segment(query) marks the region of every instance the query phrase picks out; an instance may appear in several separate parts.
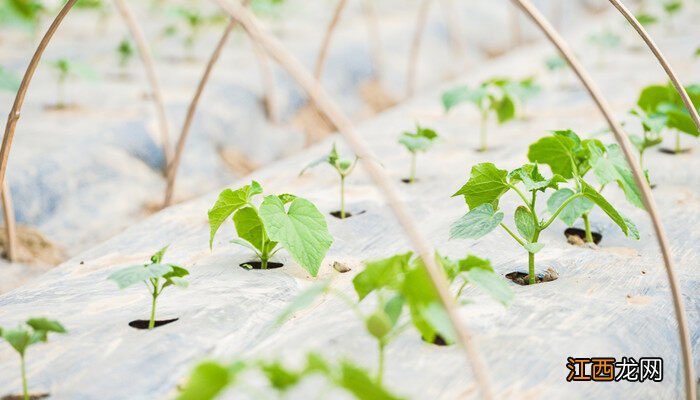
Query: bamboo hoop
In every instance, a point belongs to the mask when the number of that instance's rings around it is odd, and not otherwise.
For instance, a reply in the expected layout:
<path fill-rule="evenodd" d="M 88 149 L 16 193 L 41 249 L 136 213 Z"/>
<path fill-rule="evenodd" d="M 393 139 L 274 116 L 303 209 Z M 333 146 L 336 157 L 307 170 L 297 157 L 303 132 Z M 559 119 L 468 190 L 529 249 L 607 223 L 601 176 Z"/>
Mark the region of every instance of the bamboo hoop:
<path fill-rule="evenodd" d="M 324 37 L 319 52 L 314 71 L 314 77 L 320 81 L 322 77 L 328 50 L 330 46 L 331 39 L 335 31 L 344 10 L 347 4 L 347 0 L 339 0 L 336 6 L 331 20 L 325 32 Z"/>
<path fill-rule="evenodd" d="M 548 39 L 559 51 L 575 73 L 594 101 L 610 127 L 632 170 L 636 183 L 641 191 L 643 201 L 652 221 L 664 262 L 673 300 L 675 313 L 678 324 L 678 331 L 684 370 L 686 400 L 696 400 L 696 387 L 692 354 L 692 349 L 679 282 L 677 277 L 669 244 L 657 207 L 649 186 L 635 158 L 631 143 L 619 125 L 614 118 L 610 107 L 589 75 L 582 66 L 568 45 L 545 18 L 529 0 L 510 0 L 517 6 L 535 23 Z"/>
<path fill-rule="evenodd" d="M 420 233 L 416 224 L 411 218 L 394 185 L 378 163 L 363 139 L 358 135 L 351 121 L 334 102 L 321 86 L 297 59 L 278 41 L 267 33 L 262 31 L 254 16 L 238 3 L 233 5 L 223 0 L 215 0 L 229 15 L 239 21 L 240 25 L 265 48 L 269 56 L 275 59 L 297 82 L 307 93 L 319 109 L 337 126 L 350 147 L 361 159 L 368 173 L 385 198 L 408 237 L 422 259 L 428 274 L 448 314 L 467 359 L 471 366 L 482 395 L 486 399 L 493 399 L 492 390 L 483 361 L 477 351 L 470 333 L 458 314 L 453 298 L 449 294 L 447 281 L 443 271 L 436 264 L 432 247 Z"/>
<path fill-rule="evenodd" d="M 169 129 L 167 115 L 165 109 L 165 105 L 154 61 L 144 34 L 133 13 L 124 0 L 114 0 L 114 3 L 128 28 L 138 50 L 140 56 L 142 60 L 151 89 L 159 125 L 159 129 L 165 162 L 164 171 L 166 174 L 173 156 L 173 151 L 171 147 L 169 136 Z"/>
<path fill-rule="evenodd" d="M 379 24 L 374 0 L 363 0 L 362 5 L 362 9 L 367 26 L 371 52 L 375 68 L 375 76 L 378 81 L 382 83 L 384 76 L 384 67 L 385 65 Z"/>
<path fill-rule="evenodd" d="M 166 187 L 163 207 L 169 207 L 172 203 L 176 181 L 177 174 L 184 148 L 187 141 L 202 93 L 208 82 L 212 71 L 221 54 L 224 47 L 232 31 L 238 23 L 232 18 L 227 25 L 212 54 L 206 66 L 203 74 L 199 82 L 189 106 L 187 112 L 177 144 L 172 162 L 168 167 L 166 175 Z"/>
<path fill-rule="evenodd" d="M 8 249 L 7 253 L 10 261 L 16 261 L 11 257 L 16 257 L 17 253 L 17 242 L 15 228 L 14 213 L 6 208 L 6 205 L 11 203 L 9 190 L 6 190 L 5 178 L 9 156 L 16 127 L 21 114 L 21 110 L 31 81 L 43 54 L 51 39 L 67 14 L 78 0 L 68 0 L 61 9 L 42 38 L 26 70 L 17 93 L 11 110 L 9 114 L 4 133 L 2 144 L 0 148 L 0 184 L 2 184 L 2 194 L 3 200 L 6 232 L 8 239 Z"/>
<path fill-rule="evenodd" d="M 251 39 L 251 46 L 258 63 L 260 72 L 264 95 L 263 96 L 263 101 L 266 115 L 271 122 L 275 123 L 279 123 L 279 116 L 277 110 L 275 99 L 275 81 L 273 71 L 268 58 L 257 42 Z"/>
<path fill-rule="evenodd" d="M 612 5 L 622 14 L 634 29 L 641 37 L 661 65 L 677 91 L 689 113 L 697 129 L 700 131 L 700 117 L 695 105 L 692 102 L 687 92 L 663 54 L 654 41 L 635 17 L 620 0 L 609 0 Z"/>
<path fill-rule="evenodd" d="M 4 219 L 6 227 L 7 244 L 6 255 L 9 261 L 14 262 L 18 260 L 18 247 L 16 231 L 16 224 L 10 189 L 5 181 L 2 185 L 2 194 L 1 192 Z"/>
<path fill-rule="evenodd" d="M 406 82 L 406 97 L 412 97 L 415 91 L 417 68 L 417 64 L 423 36 L 428 17 L 429 10 L 433 0 L 422 0 L 419 6 L 416 23 L 416 27 L 414 33 L 410 50 L 408 64 Z"/>

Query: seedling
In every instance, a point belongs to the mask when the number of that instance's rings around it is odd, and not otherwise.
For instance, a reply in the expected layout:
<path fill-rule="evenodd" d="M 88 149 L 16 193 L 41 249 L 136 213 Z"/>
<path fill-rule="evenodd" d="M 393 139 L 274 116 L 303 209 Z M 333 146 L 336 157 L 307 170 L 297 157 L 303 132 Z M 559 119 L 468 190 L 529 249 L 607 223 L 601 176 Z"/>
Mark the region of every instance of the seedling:
<path fill-rule="evenodd" d="M 21 83 L 19 78 L 15 74 L 4 67 L 0 66 L 0 91 L 4 91 L 15 92 L 19 89 Z"/>
<path fill-rule="evenodd" d="M 150 263 L 141 265 L 136 265 L 125 268 L 110 275 L 109 279 L 117 283 L 120 289 L 124 289 L 133 285 L 141 282 L 145 283 L 148 288 L 152 298 L 150 319 L 148 327 L 149 331 L 155 327 L 156 305 L 157 298 L 161 295 L 165 288 L 172 286 L 183 288 L 188 287 L 188 282 L 183 278 L 190 274 L 186 269 L 170 263 L 162 263 L 163 257 L 169 246 L 165 246 L 150 257 Z"/>
<path fill-rule="evenodd" d="M 696 59 L 700 58 L 700 47 L 698 47 L 694 52 L 693 57 Z"/>
<path fill-rule="evenodd" d="M 665 1 L 662 5 L 665 13 L 668 19 L 669 24 L 668 26 L 672 28 L 672 23 L 673 17 L 681 12 L 683 8 L 683 1 L 679 0 L 671 0 L 669 1 Z"/>
<path fill-rule="evenodd" d="M 551 136 L 542 138 L 531 145 L 528 154 L 528 159 L 532 162 L 548 165 L 552 172 L 561 176 L 573 183 L 573 188 L 563 188 L 554 193 L 547 201 L 548 211 L 553 214 L 563 202 L 575 194 L 582 193 L 584 186 L 580 183 L 585 183 L 590 187 L 594 186 L 584 178 L 591 172 L 595 175 L 599 185 L 598 193 L 602 193 L 606 186 L 615 182 L 623 191 L 628 201 L 633 205 L 639 208 L 644 209 L 639 189 L 635 183 L 633 174 L 618 144 L 605 145 L 598 139 L 587 139 L 583 140 L 572 130 L 553 132 Z M 594 202 L 584 197 L 574 201 L 558 217 L 570 227 L 579 219 L 583 219 L 585 231 L 585 241 L 589 243 L 594 242 L 590 224 L 589 215 L 595 206 Z M 639 240 L 637 229 L 632 222 L 623 217 L 625 224 L 629 227 L 631 236 Z"/>
<path fill-rule="evenodd" d="M 267 269 L 269 260 L 283 247 L 297 263 L 315 277 L 319 270 L 321 264 L 333 241 L 324 217 L 310 201 L 290 194 L 274 195 L 266 195 L 258 208 L 253 202 L 253 198 L 263 193 L 263 189 L 257 181 L 236 190 L 227 189 L 221 192 L 213 207 L 207 212 L 211 229 L 210 236 L 210 249 L 212 246 L 214 237 L 220 227 L 231 215 L 238 237 L 230 242 L 252 249 L 260 259 L 260 269 Z M 252 266 L 252 262 L 244 265 Z"/>
<path fill-rule="evenodd" d="M 648 170 L 645 168 L 644 161 L 644 153 L 649 149 L 662 143 L 663 140 L 662 133 L 666 124 L 666 119 L 663 115 L 654 113 L 655 114 L 650 115 L 638 108 L 630 110 L 630 114 L 636 116 L 639 120 L 642 128 L 643 134 L 642 136 L 631 134 L 629 136 L 631 141 L 639 153 L 639 162 L 640 168 L 644 171 L 648 180 L 649 176 Z"/>
<path fill-rule="evenodd" d="M 35 33 L 40 25 L 42 14 L 45 10 L 45 7 L 42 1 L 36 0 L 8 0 L 0 3 L 0 25 L 8 24 L 12 24 L 26 27 L 30 29 Z"/>
<path fill-rule="evenodd" d="M 433 129 L 424 128 L 417 124 L 415 132 L 403 132 L 397 141 L 404 146 L 409 152 L 411 157 L 410 174 L 407 183 L 413 184 L 416 179 L 416 160 L 418 152 L 425 152 L 429 150 L 438 139 L 438 135 Z"/>
<path fill-rule="evenodd" d="M 55 107 L 59 109 L 65 108 L 67 106 L 65 92 L 65 88 L 67 80 L 72 77 L 80 77 L 90 79 L 97 79 L 97 73 L 90 67 L 85 64 L 63 58 L 50 62 L 49 64 L 54 70 L 56 74 L 57 84 L 57 100 Z"/>
<path fill-rule="evenodd" d="M 354 160 L 347 158 L 341 158 L 338 153 L 334 143 L 331 150 L 328 154 L 309 164 L 300 172 L 300 176 L 309 169 L 322 164 L 327 164 L 334 168 L 338 174 L 340 179 L 340 210 L 338 215 L 340 219 L 345 219 L 347 215 L 345 209 L 345 180 L 353 171 L 359 159 L 356 155 Z"/>
<path fill-rule="evenodd" d="M 469 181 L 452 196 L 463 196 L 470 211 L 451 225 L 450 239 L 480 239 L 500 226 L 519 244 L 528 252 L 529 285 L 536 283 L 535 268 L 535 254 L 544 249 L 544 244 L 538 242 L 540 234 L 550 226 L 562 212 L 572 210 L 567 207 L 573 204 L 572 209 L 578 210 L 581 199 L 588 199 L 601 208 L 620 228 L 627 236 L 632 233 L 629 223 L 602 195 L 575 173 L 572 161 L 571 149 L 576 147 L 573 139 L 562 134 L 546 138 L 551 145 L 544 153 L 530 149 L 529 157 L 540 160 L 544 157 L 559 161 L 558 170 L 566 175 L 556 174 L 546 179 L 540 172 L 537 164 L 526 164 L 510 172 L 499 169 L 492 163 L 482 163 L 473 167 Z M 560 185 L 572 180 L 580 190 L 576 191 L 559 191 L 555 194 L 562 201 L 547 219 L 539 220 L 537 206 L 538 195 L 550 190 L 558 190 Z M 515 211 L 514 218 L 517 230 L 517 234 L 503 222 L 504 214 L 499 208 L 499 201 L 503 195 L 512 190 L 519 196 L 523 203 Z M 536 146 L 535 149 L 544 149 L 545 147 Z M 518 186 L 524 187 L 524 192 Z M 550 199 L 549 203 L 555 203 Z"/>
<path fill-rule="evenodd" d="M 678 154 L 682 153 L 681 142 L 681 134 L 684 133 L 696 137 L 700 136 L 700 134 L 682 100 L 673 86 L 670 83 L 666 85 L 652 85 L 643 89 L 637 102 L 638 109 L 637 113 L 642 122 L 650 125 L 651 130 L 664 128 L 675 133 L 675 145 L 674 152 Z M 700 105 L 700 85 L 690 85 L 685 88 L 693 104 Z"/>
<path fill-rule="evenodd" d="M 29 400 L 30 396 L 28 390 L 25 361 L 26 351 L 30 346 L 40 342 L 47 342 L 49 332 L 65 334 L 67 330 L 57 321 L 43 318 L 32 318 L 26 321 L 25 326 L 19 326 L 14 329 L 5 329 L 0 326 L 0 336 L 17 351 L 20 357 L 20 365 L 22 385 L 22 391 L 24 400 Z"/>
<path fill-rule="evenodd" d="M 119 44 L 117 48 L 118 57 L 119 61 L 119 66 L 123 72 L 128 66 L 128 65 L 133 58 L 135 53 L 133 46 L 130 40 L 125 38 Z"/>
<path fill-rule="evenodd" d="M 178 396 L 178 400 L 213 400 L 230 387 L 237 386 L 244 390 L 248 389 L 250 398 L 261 398 L 261 392 L 241 383 L 247 380 L 242 376 L 247 373 L 256 373 L 264 378 L 270 387 L 277 392 L 276 398 L 284 398 L 284 394 L 288 393 L 308 377 L 318 375 L 324 377 L 327 382 L 360 400 L 398 400 L 402 398 L 392 393 L 382 385 L 376 382 L 368 371 L 348 360 L 341 360 L 335 365 L 316 353 L 309 353 L 306 358 L 306 365 L 298 369 L 291 368 L 279 361 L 264 361 L 260 360 L 242 361 L 236 361 L 228 365 L 213 361 L 206 361 L 201 363 L 194 368 L 187 383 Z M 319 398 L 327 397 L 327 393 L 321 391 Z"/>
<path fill-rule="evenodd" d="M 646 27 L 651 26 L 657 23 L 659 19 L 655 16 L 651 14 L 643 12 L 642 12 L 640 13 L 639 13 L 635 16 L 639 23 L 642 25 Z"/>
<path fill-rule="evenodd" d="M 445 111 L 447 112 L 459 104 L 466 102 L 470 103 L 477 107 L 481 116 L 480 123 L 480 136 L 481 140 L 480 151 L 488 151 L 487 138 L 487 126 L 490 115 L 495 115 L 499 124 L 503 124 L 515 118 L 516 112 L 516 107 L 513 95 L 508 89 L 511 81 L 505 79 L 493 78 L 483 82 L 477 87 L 473 89 L 467 86 L 459 87 L 445 92 L 442 96 L 442 101 Z"/>

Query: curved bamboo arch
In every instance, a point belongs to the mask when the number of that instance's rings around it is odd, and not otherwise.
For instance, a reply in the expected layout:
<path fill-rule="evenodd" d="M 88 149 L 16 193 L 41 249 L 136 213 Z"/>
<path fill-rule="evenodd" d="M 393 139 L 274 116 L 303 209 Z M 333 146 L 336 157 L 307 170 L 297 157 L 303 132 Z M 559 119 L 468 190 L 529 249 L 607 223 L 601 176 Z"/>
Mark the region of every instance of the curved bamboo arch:
<path fill-rule="evenodd" d="M 347 0 L 339 0 L 334 10 L 333 15 L 325 32 L 314 69 L 314 76 L 317 80 L 321 80 L 327 54 L 333 34 L 339 22 L 343 12 L 347 4 Z"/>
<path fill-rule="evenodd" d="M 637 19 L 625 6 L 620 0 L 609 0 L 612 5 L 626 18 L 629 23 L 641 37 L 661 65 L 676 89 L 688 111 L 698 131 L 700 131 L 700 117 L 696 108 L 688 95 L 686 90 L 656 44 Z"/>
<path fill-rule="evenodd" d="M 483 397 L 487 399 L 494 398 L 484 364 L 472 341 L 471 335 L 458 314 L 454 300 L 448 290 L 448 284 L 443 270 L 437 266 L 432 247 L 419 232 L 418 227 L 409 214 L 394 185 L 372 154 L 365 142 L 356 132 L 352 122 L 336 104 L 312 75 L 282 44 L 269 34 L 263 31 L 253 15 L 238 3 L 232 5 L 224 0 L 215 0 L 231 17 L 236 19 L 247 32 L 289 73 L 306 92 L 319 109 L 337 126 L 354 153 L 360 157 L 369 175 L 387 200 L 396 217 L 423 261 L 427 272 L 445 308 L 457 335 L 458 341 L 466 352 L 468 362 L 471 366 Z"/>
<path fill-rule="evenodd" d="M 165 173 L 173 157 L 173 151 L 170 143 L 168 121 L 165 109 L 165 105 L 159 80 L 156 71 L 155 64 L 144 34 L 133 13 L 127 4 L 124 0 L 115 0 L 113 1 L 127 26 L 136 45 L 144 66 L 151 89 L 157 116 L 159 123 L 159 128 L 163 150 L 165 163 L 165 169 Z"/>
<path fill-rule="evenodd" d="M 6 244 L 6 256 L 9 261 L 13 262 L 18 260 L 18 249 L 16 231 L 16 224 L 11 194 L 7 183 L 3 182 L 0 195 L 2 200 L 3 214 L 5 225 L 5 230 L 7 239 Z"/>
<path fill-rule="evenodd" d="M 411 97 L 415 91 L 415 84 L 417 71 L 417 64 L 424 30 L 427 22 L 429 10 L 433 0 L 421 0 L 418 11 L 416 26 L 412 40 L 411 49 L 409 55 L 406 82 L 406 97 Z"/>
<path fill-rule="evenodd" d="M 511 0 L 513 4 L 521 8 L 530 19 L 535 23 L 548 39 L 559 51 L 575 73 L 590 95 L 603 115 L 632 170 L 636 183 L 641 191 L 642 199 L 652 221 L 659 246 L 663 257 L 674 306 L 675 315 L 678 322 L 678 331 L 684 370 L 686 400 L 696 400 L 696 386 L 692 353 L 692 349 L 679 282 L 677 277 L 669 244 L 655 201 L 648 183 L 635 158 L 631 143 L 615 119 L 610 107 L 591 78 L 582 66 L 568 45 L 529 0 Z"/>

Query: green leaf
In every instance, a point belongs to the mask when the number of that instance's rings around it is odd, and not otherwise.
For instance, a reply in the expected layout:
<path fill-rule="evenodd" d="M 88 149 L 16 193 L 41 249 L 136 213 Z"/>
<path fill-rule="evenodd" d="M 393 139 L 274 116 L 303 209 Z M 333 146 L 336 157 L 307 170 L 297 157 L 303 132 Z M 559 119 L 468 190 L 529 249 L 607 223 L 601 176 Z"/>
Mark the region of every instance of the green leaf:
<path fill-rule="evenodd" d="M 574 150 L 576 143 L 572 138 L 564 134 L 555 132 L 552 136 L 543 137 L 529 147 L 528 156 L 529 161 L 548 165 L 553 173 L 560 175 L 567 179 L 571 179 L 574 175 L 576 163 L 574 156 Z"/>
<path fill-rule="evenodd" d="M 115 281 L 121 290 L 123 289 L 137 283 L 147 281 L 152 278 L 158 278 L 166 274 L 172 270 L 171 266 L 163 264 L 151 264 L 146 266 L 140 265 L 131 266 L 115 272 L 108 277 L 108 279 Z"/>
<path fill-rule="evenodd" d="M 233 220 L 238 236 L 252 245 L 257 251 L 262 252 L 265 244 L 264 242 L 266 235 L 265 229 L 256 209 L 248 206 L 248 207 L 241 208 L 233 215 Z"/>
<path fill-rule="evenodd" d="M 640 191 L 636 183 L 632 172 L 618 144 L 612 144 L 607 146 L 605 154 L 597 146 L 589 146 L 591 156 L 590 163 L 598 180 L 601 185 L 605 185 L 614 182 L 616 182 L 624 192 L 627 199 L 630 203 L 642 209 L 644 209 Z"/>
<path fill-rule="evenodd" d="M 398 321 L 401 315 L 405 301 L 402 295 L 398 294 L 385 303 L 384 307 L 384 311 L 388 317 L 392 327 L 394 327 Z"/>
<path fill-rule="evenodd" d="M 468 272 L 474 269 L 481 269 L 493 272 L 494 270 L 489 260 L 485 259 L 472 255 L 468 255 L 467 257 L 458 261 L 459 271 L 462 272 Z"/>
<path fill-rule="evenodd" d="M 67 333 L 66 329 L 58 321 L 40 317 L 42 318 L 32 318 L 25 322 L 36 331 L 42 331 L 60 333 Z"/>
<path fill-rule="evenodd" d="M 583 214 L 591 211 L 595 205 L 592 201 L 584 197 L 579 197 L 567 205 L 560 213 L 558 217 L 560 219 L 568 226 L 572 226 Z M 547 208 L 550 214 L 554 214 L 568 198 L 575 194 L 573 190 L 566 188 L 559 190 L 551 195 L 547 202 Z"/>
<path fill-rule="evenodd" d="M 156 264 L 161 263 L 164 256 L 169 246 L 170 245 L 166 245 L 150 257 L 151 262 Z"/>
<path fill-rule="evenodd" d="M 637 240 L 639 240 L 640 236 L 639 231 L 637 227 L 631 220 L 626 217 L 622 216 L 629 230 L 629 232 L 628 236 Z"/>
<path fill-rule="evenodd" d="M 406 253 L 375 261 L 365 262 L 365 268 L 353 278 L 353 286 L 360 300 L 364 299 L 367 295 L 373 291 L 381 288 L 388 287 L 395 289 L 399 287 L 403 271 L 407 268 L 413 252 Z"/>
<path fill-rule="evenodd" d="M 15 329 L 6 329 L 2 331 L 2 336 L 20 355 L 24 355 L 27 348 L 31 343 L 31 337 L 29 332 L 25 329 L 21 328 Z"/>
<path fill-rule="evenodd" d="M 530 253 L 535 254 L 542 250 L 545 246 L 544 244 L 540 243 L 526 243 L 523 247 Z"/>
<path fill-rule="evenodd" d="M 178 396 L 178 400 L 212 400 L 218 397 L 233 380 L 229 370 L 225 367 L 217 362 L 211 361 L 205 361 L 196 366 L 192 372 L 187 383 L 184 386 Z"/>
<path fill-rule="evenodd" d="M 482 163 L 472 167 L 469 181 L 458 191 L 452 197 L 464 195 L 465 200 L 470 209 L 486 204 L 490 204 L 497 208 L 498 201 L 510 188 L 506 180 L 507 171 L 498 169 L 493 163 Z"/>
<path fill-rule="evenodd" d="M 447 112 L 456 106 L 462 103 L 467 102 L 475 104 L 478 108 L 487 96 L 487 92 L 484 88 L 480 87 L 472 89 L 466 86 L 462 86 L 443 93 L 442 98 L 442 103 L 445 110 Z"/>
<path fill-rule="evenodd" d="M 592 187 L 584 181 L 581 181 L 582 187 L 582 193 L 599 207 L 619 226 L 625 235 L 629 236 L 630 232 L 629 228 L 623 217 L 619 213 L 609 202 Z"/>
<path fill-rule="evenodd" d="M 298 372 L 287 369 L 285 366 L 278 362 L 273 362 L 269 363 L 261 363 L 261 370 L 266 376 L 273 387 L 280 391 L 285 391 L 296 385 L 302 379 L 302 374 Z"/>
<path fill-rule="evenodd" d="M 646 87 L 642 90 L 638 99 L 637 104 L 641 110 L 648 114 L 652 114 L 656 112 L 660 104 L 668 102 L 673 102 L 673 99 L 666 85 L 653 85 Z"/>
<path fill-rule="evenodd" d="M 496 212 L 491 204 L 483 204 L 474 208 L 461 218 L 451 225 L 450 235 L 450 239 L 479 239 L 497 228 L 504 218 L 503 212 Z"/>
<path fill-rule="evenodd" d="M 511 184 L 515 184 L 522 181 L 526 189 L 529 192 L 539 191 L 545 192 L 547 188 L 558 189 L 559 183 L 563 183 L 567 180 L 560 175 L 556 174 L 551 178 L 547 179 L 539 173 L 539 170 L 537 164 L 527 164 L 510 172 L 508 176 Z"/>
<path fill-rule="evenodd" d="M 411 132 L 403 132 L 399 138 L 399 143 L 403 145 L 410 152 L 414 153 L 420 151 L 426 151 L 431 147 L 438 137 L 437 133 L 433 130 L 417 126 L 415 133 Z"/>
<path fill-rule="evenodd" d="M 337 385 L 345 389 L 354 395 L 359 400 L 400 400 L 401 398 L 392 394 L 375 380 L 366 370 L 356 366 L 347 360 L 341 362 L 340 372 L 340 376 L 337 380 Z"/>
<path fill-rule="evenodd" d="M 473 284 L 482 291 L 486 293 L 495 300 L 506 306 L 510 305 L 513 301 L 514 295 L 508 283 L 499 275 L 492 270 L 489 270 L 481 268 L 475 268 L 468 271 L 466 274 L 467 279 L 469 283 Z"/>
<path fill-rule="evenodd" d="M 209 243 L 211 249 L 215 235 L 222 223 L 228 219 L 230 215 L 249 203 L 253 195 L 262 193 L 262 188 L 257 182 L 253 181 L 252 185 L 247 185 L 236 190 L 226 189 L 220 193 L 218 198 L 213 207 L 208 212 L 208 217 L 211 230 Z"/>
<path fill-rule="evenodd" d="M 406 273 L 400 290 L 408 305 L 413 324 L 423 337 L 429 341 L 433 341 L 437 334 L 441 336 L 449 343 L 453 343 L 455 339 L 455 335 L 446 312 L 440 302 L 439 297 L 427 273 L 425 266 L 420 258 L 415 258 L 415 266 Z"/>
<path fill-rule="evenodd" d="M 276 319 L 275 324 L 280 325 L 288 320 L 297 312 L 309 306 L 321 295 L 327 291 L 330 286 L 330 281 L 323 281 L 314 284 L 303 291 L 293 299 L 279 315 Z"/>
<path fill-rule="evenodd" d="M 515 104 L 512 98 L 508 95 L 504 95 L 501 99 L 492 102 L 492 107 L 495 111 L 497 116 L 497 120 L 500 125 L 508 121 L 513 119 L 516 115 L 515 110 Z"/>
<path fill-rule="evenodd" d="M 532 240 L 535 234 L 537 228 L 537 224 L 532 214 L 527 207 L 523 206 L 519 206 L 516 210 L 514 216 L 516 227 L 521 236 L 528 241 Z"/>
<path fill-rule="evenodd" d="M 296 262 L 309 272 L 313 276 L 317 275 L 321 264 L 333 241 L 332 237 L 328 230 L 325 218 L 313 204 L 307 200 L 300 198 L 295 198 L 291 203 L 287 212 L 285 206 L 277 196 L 267 196 L 261 205 L 259 213 L 270 239 L 282 244 Z"/>
<path fill-rule="evenodd" d="M 636 18 L 641 25 L 645 26 L 649 26 L 654 24 L 658 22 L 658 18 L 653 15 L 646 13 L 637 13 Z"/>
<path fill-rule="evenodd" d="M 21 82 L 18 76 L 1 66 L 0 67 L 0 91 L 17 92 L 20 86 Z"/>

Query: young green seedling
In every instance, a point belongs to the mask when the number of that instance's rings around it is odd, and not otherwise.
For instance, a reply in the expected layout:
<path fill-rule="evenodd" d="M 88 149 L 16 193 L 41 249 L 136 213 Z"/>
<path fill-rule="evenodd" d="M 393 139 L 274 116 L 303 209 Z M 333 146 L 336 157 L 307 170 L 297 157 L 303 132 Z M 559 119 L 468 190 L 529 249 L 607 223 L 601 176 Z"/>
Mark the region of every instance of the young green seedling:
<path fill-rule="evenodd" d="M 15 74 L 4 67 L 0 66 L 0 91 L 4 91 L 15 92 L 19 89 L 21 83 L 19 78 Z"/>
<path fill-rule="evenodd" d="M 681 147 L 681 134 L 684 133 L 696 137 L 700 136 L 700 131 L 698 131 L 688 111 L 674 87 L 670 83 L 666 85 L 652 85 L 644 88 L 640 94 L 637 103 L 639 116 L 643 123 L 647 123 L 652 124 L 653 129 L 658 129 L 660 125 L 667 130 L 676 133 L 674 153 L 678 154 L 684 151 Z M 691 100 L 696 107 L 700 106 L 700 85 L 690 85 L 685 88 Z"/>
<path fill-rule="evenodd" d="M 652 26 L 658 22 L 658 18 L 655 16 L 651 14 L 645 12 L 641 12 L 635 15 L 636 18 L 640 24 L 646 27 Z"/>
<path fill-rule="evenodd" d="M 224 364 L 213 361 L 205 361 L 196 366 L 193 370 L 188 381 L 178 396 L 177 400 L 211 400 L 216 398 L 228 388 L 239 386 L 243 390 L 249 392 L 246 397 L 255 398 L 261 398 L 261 392 L 241 383 L 247 380 L 242 376 L 247 373 L 256 373 L 264 378 L 269 386 L 277 392 L 275 398 L 282 398 L 308 377 L 316 375 L 324 377 L 326 381 L 337 388 L 344 390 L 350 395 L 359 400 L 398 400 L 402 399 L 374 380 L 368 371 L 348 360 L 342 359 L 337 364 L 329 362 L 320 355 L 312 352 L 306 355 L 306 365 L 298 369 L 288 367 L 280 361 L 264 361 L 260 360 L 242 361 L 236 361 L 230 364 Z M 321 388 L 318 398 L 327 398 L 328 394 Z"/>
<path fill-rule="evenodd" d="M 188 282 L 183 278 L 190 273 L 185 269 L 176 265 L 162 262 L 164 255 L 168 247 L 167 245 L 151 256 L 150 263 L 141 265 L 136 265 L 125 268 L 110 275 L 108 279 L 116 282 L 120 289 L 124 289 L 135 284 L 143 282 L 148 288 L 152 298 L 150 318 L 148 328 L 149 330 L 155 328 L 156 303 L 157 299 L 162 293 L 164 289 L 170 286 L 176 286 L 182 288 L 187 288 Z"/>
<path fill-rule="evenodd" d="M 117 49 L 119 64 L 120 69 L 124 72 L 128 66 L 128 65 L 133 58 L 135 53 L 132 43 L 129 39 L 125 38 L 118 45 Z"/>
<path fill-rule="evenodd" d="M 80 62 L 72 61 L 65 58 L 63 58 L 49 62 L 49 64 L 56 73 L 57 85 L 57 101 L 55 107 L 59 109 L 67 107 L 65 92 L 65 88 L 67 80 L 72 77 L 80 77 L 90 79 L 97 79 L 97 73 L 92 68 Z"/>
<path fill-rule="evenodd" d="M 253 198 L 264 193 L 261 185 L 255 181 L 236 190 L 227 189 L 221 192 L 213 207 L 207 212 L 211 229 L 210 236 L 210 249 L 212 246 L 214 237 L 220 227 L 231 215 L 238 237 L 230 242 L 254 250 L 260 260 L 260 269 L 267 269 L 270 258 L 283 247 L 299 265 L 315 277 L 320 269 L 321 264 L 333 241 L 324 217 L 310 201 L 290 194 L 274 195 L 266 195 L 258 208 L 253 202 Z"/>
<path fill-rule="evenodd" d="M 588 199 L 601 208 L 628 236 L 632 231 L 627 222 L 609 202 L 592 187 L 578 176 L 574 176 L 569 147 L 573 147 L 573 140 L 563 135 L 551 136 L 555 141 L 546 153 L 533 152 L 532 146 L 529 156 L 533 158 L 549 157 L 560 160 L 559 171 L 564 171 L 565 175 L 556 174 L 546 179 L 540 172 L 537 164 L 526 164 L 510 172 L 499 169 L 492 163 L 482 163 L 473 167 L 469 181 L 452 196 L 463 196 L 470 211 L 451 225 L 450 239 L 480 239 L 500 226 L 519 244 L 528 252 L 528 272 L 529 284 L 536 284 L 535 267 L 535 254 L 544 248 L 544 244 L 539 243 L 540 234 L 550 226 L 563 211 L 570 210 L 568 206 L 574 204 L 573 209 L 578 210 L 581 199 Z M 545 219 L 539 219 L 537 205 L 538 195 L 550 190 L 558 190 L 560 185 L 572 180 L 578 185 L 578 191 L 557 191 L 561 204 Z M 504 214 L 499 208 L 499 202 L 502 196 L 512 190 L 517 194 L 522 202 L 515 211 L 514 217 L 517 234 L 503 222 Z M 555 203 L 550 199 L 549 203 Z"/>
<path fill-rule="evenodd" d="M 670 1 L 665 1 L 662 5 L 667 18 L 669 30 L 673 28 L 673 17 L 681 12 L 683 8 L 683 0 L 668 0 Z"/>
<path fill-rule="evenodd" d="M 309 164 L 300 172 L 300 176 L 307 170 L 321 164 L 327 164 L 334 168 L 338 174 L 340 179 L 340 210 L 338 214 L 340 219 L 346 219 L 345 202 L 345 180 L 353 171 L 359 159 L 356 155 L 354 160 L 347 158 L 341 158 L 338 153 L 334 143 L 331 150 L 328 154 Z"/>
<path fill-rule="evenodd" d="M 643 132 L 642 136 L 631 134 L 629 136 L 630 140 L 638 151 L 639 155 L 639 163 L 640 167 L 645 173 L 648 181 L 649 179 L 649 174 L 644 164 L 644 155 L 647 150 L 662 143 L 663 139 L 662 134 L 666 124 L 666 117 L 657 113 L 649 114 L 637 107 L 637 108 L 630 110 L 630 114 L 635 116 L 639 121 Z"/>
<path fill-rule="evenodd" d="M 26 321 L 25 326 L 19 326 L 14 329 L 8 329 L 0 327 L 0 337 L 10 344 L 17 352 L 20 358 L 20 363 L 22 387 L 22 391 L 24 400 L 29 400 L 30 396 L 28 390 L 25 361 L 26 351 L 30 346 L 40 342 L 47 342 L 49 332 L 65 334 L 67 330 L 57 321 L 44 318 L 32 318 Z"/>
<path fill-rule="evenodd" d="M 480 151 L 488 151 L 487 136 L 487 127 L 490 115 L 495 115 L 499 124 L 503 124 L 515 118 L 516 112 L 516 106 L 513 94 L 509 90 L 510 80 L 498 78 L 493 78 L 483 82 L 477 87 L 473 89 L 467 86 L 458 87 L 443 93 L 442 98 L 443 106 L 446 112 L 458 105 L 465 102 L 473 104 L 478 110 L 480 114 L 480 141 L 481 139 Z"/>
<path fill-rule="evenodd" d="M 409 152 L 411 157 L 410 174 L 407 183 L 413 184 L 416 179 L 416 160 L 418 152 L 425 152 L 429 150 L 438 139 L 438 135 L 434 130 L 422 127 L 417 124 L 415 132 L 403 132 L 397 141 L 404 146 Z"/>
<path fill-rule="evenodd" d="M 42 14 L 47 10 L 42 1 L 36 0 L 7 0 L 0 3 L 0 25 L 4 25 L 9 24 L 22 26 L 31 30 L 36 34 L 40 25 Z"/>

